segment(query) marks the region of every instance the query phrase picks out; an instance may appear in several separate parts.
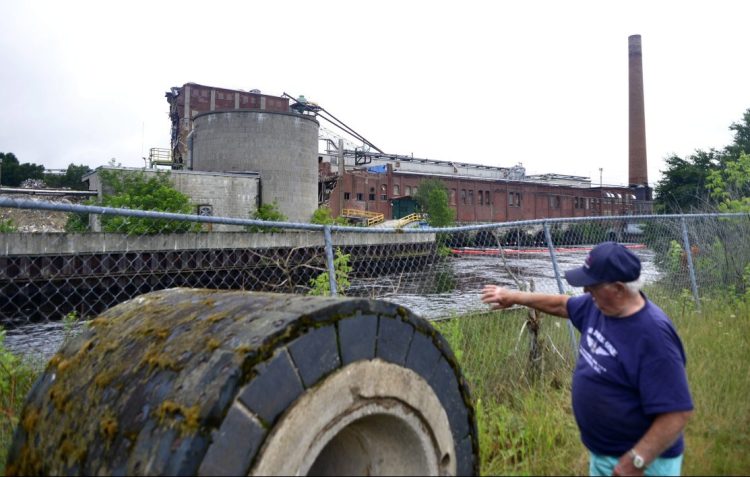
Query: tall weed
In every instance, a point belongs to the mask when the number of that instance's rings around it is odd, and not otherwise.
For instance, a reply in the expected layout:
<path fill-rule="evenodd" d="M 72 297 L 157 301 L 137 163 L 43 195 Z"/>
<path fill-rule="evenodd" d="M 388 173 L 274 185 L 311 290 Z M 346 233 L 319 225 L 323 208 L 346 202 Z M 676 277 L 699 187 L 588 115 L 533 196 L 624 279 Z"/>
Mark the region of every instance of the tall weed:
<path fill-rule="evenodd" d="M 0 475 L 4 475 L 4 468 L 6 457 L 12 438 L 15 427 L 18 423 L 22 408 L 27 394 L 36 379 L 39 372 L 39 367 L 23 359 L 16 356 L 4 347 L 5 331 L 0 327 Z"/>
<path fill-rule="evenodd" d="M 686 431 L 686 450 L 684 468 L 686 473 L 703 475 L 750 474 L 750 414 L 750 317 L 750 300 L 748 296 L 737 297 L 732 293 L 723 296 L 703 297 L 700 312 L 695 306 L 685 305 L 685 301 L 693 301 L 684 297 L 678 300 L 664 301 L 660 304 L 672 318 L 683 340 L 688 360 L 687 371 L 695 406 L 695 412 Z"/>
<path fill-rule="evenodd" d="M 529 379 L 528 344 L 523 327 L 526 312 L 519 310 L 461 316 L 437 326 L 451 344 L 471 385 L 476 404 L 483 475 L 533 475 L 586 474 L 588 470 L 588 453 L 580 441 L 570 402 L 571 371 L 570 346 L 563 320 L 543 315 L 541 331 L 545 343 L 542 378 L 536 382 Z M 686 430 L 686 450 L 682 472 L 687 475 L 750 474 L 750 366 L 750 295 L 738 295 L 731 290 L 720 296 L 704 296 L 698 308 L 689 291 L 675 292 L 671 289 L 655 287 L 647 290 L 647 295 L 671 317 L 685 346 L 688 361 L 687 371 L 696 410 Z"/>

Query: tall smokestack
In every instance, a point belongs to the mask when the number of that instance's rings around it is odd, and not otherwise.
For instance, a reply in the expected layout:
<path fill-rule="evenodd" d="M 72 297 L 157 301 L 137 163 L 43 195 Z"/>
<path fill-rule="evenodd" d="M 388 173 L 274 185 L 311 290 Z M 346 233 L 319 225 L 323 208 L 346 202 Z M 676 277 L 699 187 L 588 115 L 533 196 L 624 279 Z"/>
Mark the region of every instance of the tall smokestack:
<path fill-rule="evenodd" d="M 648 186 L 646 142 L 643 78 L 641 41 L 641 35 L 633 35 L 628 37 L 629 69 L 629 186 Z"/>

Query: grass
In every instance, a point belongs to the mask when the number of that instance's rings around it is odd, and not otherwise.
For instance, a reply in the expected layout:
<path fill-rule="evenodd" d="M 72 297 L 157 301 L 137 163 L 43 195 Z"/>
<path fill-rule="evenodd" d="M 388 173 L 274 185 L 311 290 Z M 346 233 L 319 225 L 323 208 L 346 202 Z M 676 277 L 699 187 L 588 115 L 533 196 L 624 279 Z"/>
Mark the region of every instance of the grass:
<path fill-rule="evenodd" d="M 4 344 L 5 333 L 0 327 L 0 475 L 4 475 L 4 471 L 6 456 L 27 394 L 41 370 L 41 363 L 32 362 L 15 356 L 5 349 Z"/>
<path fill-rule="evenodd" d="M 583 475 L 588 472 L 587 453 L 580 443 L 570 401 L 571 372 L 573 367 L 572 350 L 567 323 L 562 319 L 543 316 L 539 336 L 542 352 L 541 366 L 537 369 L 529 365 L 530 339 L 525 324 L 526 312 L 522 310 L 507 311 L 470 315 L 437 324 L 438 328 L 450 342 L 468 380 L 472 385 L 472 391 L 476 404 L 480 443 L 481 469 L 482 475 L 549 475 L 572 474 Z"/>
<path fill-rule="evenodd" d="M 481 469 L 483 475 L 537 475 L 584 474 L 588 472 L 587 452 L 580 442 L 570 403 L 570 385 L 573 362 L 566 321 L 544 315 L 539 334 L 543 358 L 538 368 L 529 367 L 530 339 L 525 325 L 526 313 L 521 310 L 509 311 L 470 315 L 437 324 L 440 330 L 450 342 L 466 376 L 472 384 L 477 411 L 480 434 Z M 686 430 L 686 453 L 682 472 L 687 475 L 750 475 L 750 354 L 750 299 L 704 298 L 701 311 L 696 310 L 688 293 L 677 296 L 652 290 L 648 296 L 666 311 L 673 320 L 684 343 L 688 359 L 688 373 L 696 411 Z M 0 475 L 5 463 L 5 458 L 24 399 L 40 369 L 38 364 L 29 364 L 5 352 L 0 341 Z"/>
<path fill-rule="evenodd" d="M 523 330 L 525 312 L 511 311 L 471 315 L 438 324 L 439 328 L 451 343 L 469 381 L 476 401 L 480 435 L 481 471 L 483 475 L 535 475 L 588 474 L 587 452 L 580 442 L 570 403 L 571 348 L 564 321 L 544 315 L 540 332 L 545 341 L 541 375 L 534 380 L 528 364 L 528 338 Z M 683 341 L 688 359 L 687 371 L 696 410 L 686 430 L 686 451 L 683 469 L 684 475 L 750 475 L 750 365 L 750 296 L 740 299 L 731 299 L 726 296 L 703 299 L 700 312 L 694 305 L 689 293 L 677 296 L 652 290 L 647 292 L 650 298 L 665 310 L 672 319 Z"/>
<path fill-rule="evenodd" d="M 746 475 L 750 474 L 750 394 L 750 296 L 743 300 L 730 300 L 723 297 L 702 300 L 702 314 L 690 306 L 674 303 L 664 309 L 671 314 L 683 339 L 688 359 L 687 368 L 696 411 L 686 433 L 685 471 L 691 474 L 710 475 Z"/>

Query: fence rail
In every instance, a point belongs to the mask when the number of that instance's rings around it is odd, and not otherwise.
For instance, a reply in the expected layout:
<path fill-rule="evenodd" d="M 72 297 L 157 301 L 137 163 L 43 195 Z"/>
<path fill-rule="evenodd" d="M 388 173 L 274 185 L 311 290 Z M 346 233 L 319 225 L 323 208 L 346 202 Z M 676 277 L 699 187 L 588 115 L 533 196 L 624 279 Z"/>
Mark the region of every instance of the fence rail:
<path fill-rule="evenodd" d="M 0 197 L 0 304 L 0 325 L 9 327 L 58 322 L 70 313 L 87 318 L 110 306 L 146 292 L 178 286 L 372 297 L 397 302 L 432 320 L 486 310 L 478 298 L 483 284 L 493 283 L 551 293 L 581 293 L 563 281 L 564 270 L 581 265 L 590 247 L 606 239 L 626 243 L 642 259 L 645 281 L 694 300 L 696 304 L 714 288 L 742 293 L 750 289 L 750 217 L 746 214 L 643 215 L 545 219 L 443 228 L 370 228 L 259 221 L 250 219 L 190 215 L 59 203 Z M 42 210 L 63 218 L 97 216 L 104 232 L 25 233 L 13 230 L 13 224 L 1 219 L 10 210 Z M 237 225 L 268 232 L 205 232 L 204 223 Z M 572 328 L 568 338 L 574 343 Z"/>

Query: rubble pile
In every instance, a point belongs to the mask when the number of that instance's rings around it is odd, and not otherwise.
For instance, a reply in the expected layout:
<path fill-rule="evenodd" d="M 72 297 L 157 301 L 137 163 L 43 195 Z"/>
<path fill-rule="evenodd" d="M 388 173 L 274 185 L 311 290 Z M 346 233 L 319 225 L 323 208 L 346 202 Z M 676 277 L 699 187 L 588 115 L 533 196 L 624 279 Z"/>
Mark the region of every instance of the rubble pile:
<path fill-rule="evenodd" d="M 43 189 L 47 187 L 44 181 L 40 179 L 34 179 L 30 178 L 23 181 L 20 185 L 21 188 L 30 189 Z"/>
<path fill-rule="evenodd" d="M 68 213 L 43 210 L 30 209 L 0 208 L 0 219 L 11 221 L 13 226 L 19 232 L 64 232 L 65 227 L 68 217 Z M 23 195 L 23 199 L 37 201 L 44 201 L 69 204 L 74 203 L 81 203 L 83 199 L 79 197 Z M 17 194 L 0 194 L 0 197 L 15 199 L 22 198 Z"/>

